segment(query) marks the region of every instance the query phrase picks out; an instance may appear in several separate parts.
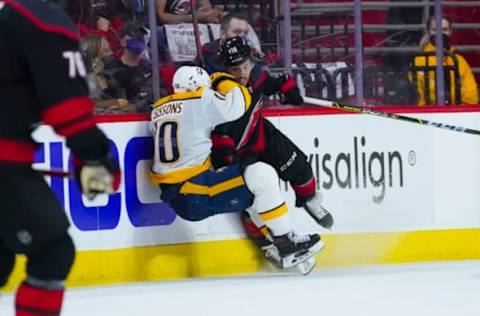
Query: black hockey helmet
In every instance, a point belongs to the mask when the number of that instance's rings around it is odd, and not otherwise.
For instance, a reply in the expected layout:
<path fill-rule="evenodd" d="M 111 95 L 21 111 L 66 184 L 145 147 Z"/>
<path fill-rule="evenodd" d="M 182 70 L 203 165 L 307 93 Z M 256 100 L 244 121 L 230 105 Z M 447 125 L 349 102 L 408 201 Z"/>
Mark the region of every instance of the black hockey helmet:
<path fill-rule="evenodd" d="M 227 67 L 240 65 L 241 64 L 251 57 L 252 51 L 246 39 L 239 36 L 234 37 L 230 38 L 224 40 L 221 46 L 219 54 L 219 61 L 221 65 Z"/>

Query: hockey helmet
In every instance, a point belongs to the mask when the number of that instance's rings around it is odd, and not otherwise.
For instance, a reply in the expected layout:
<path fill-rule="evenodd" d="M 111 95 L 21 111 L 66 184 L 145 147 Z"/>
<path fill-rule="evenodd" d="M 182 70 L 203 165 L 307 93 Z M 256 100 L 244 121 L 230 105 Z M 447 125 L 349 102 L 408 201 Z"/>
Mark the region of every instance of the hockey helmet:
<path fill-rule="evenodd" d="M 235 66 L 239 65 L 251 58 L 252 51 L 246 39 L 237 35 L 236 37 L 225 39 L 222 44 L 219 54 L 219 60 L 222 65 L 226 67 Z"/>
<path fill-rule="evenodd" d="M 199 67 L 193 66 L 181 66 L 175 73 L 173 77 L 173 88 L 175 93 L 184 92 L 192 92 L 196 90 L 201 87 L 211 87 L 211 81 L 209 76 L 207 72 L 203 69 Z"/>

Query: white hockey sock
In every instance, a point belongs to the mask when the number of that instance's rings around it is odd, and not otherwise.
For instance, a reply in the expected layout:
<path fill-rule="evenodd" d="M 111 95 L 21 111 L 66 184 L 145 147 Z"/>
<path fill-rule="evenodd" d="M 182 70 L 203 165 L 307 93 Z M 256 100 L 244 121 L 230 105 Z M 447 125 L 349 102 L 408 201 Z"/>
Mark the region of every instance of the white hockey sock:
<path fill-rule="evenodd" d="M 277 236 L 285 234 L 292 231 L 291 225 L 288 216 L 288 208 L 281 194 L 278 182 L 278 176 L 273 167 L 262 162 L 258 162 L 250 165 L 245 169 L 244 178 L 247 186 L 254 196 L 254 200 L 253 204 L 248 210 L 256 224 L 265 223 L 267 227 L 271 230 L 273 235 Z M 257 213 L 258 217 L 254 215 Z"/>

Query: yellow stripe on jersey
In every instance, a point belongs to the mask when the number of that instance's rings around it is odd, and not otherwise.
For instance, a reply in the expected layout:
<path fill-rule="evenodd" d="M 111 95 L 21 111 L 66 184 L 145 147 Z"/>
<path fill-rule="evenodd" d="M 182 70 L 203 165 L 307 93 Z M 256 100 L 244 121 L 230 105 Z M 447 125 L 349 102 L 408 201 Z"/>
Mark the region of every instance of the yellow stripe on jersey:
<path fill-rule="evenodd" d="M 210 76 L 212 83 L 213 89 L 226 95 L 232 88 L 239 87 L 245 100 L 245 112 L 251 106 L 252 100 L 251 94 L 247 88 L 236 81 L 235 77 L 227 73 L 217 72 Z"/>
<path fill-rule="evenodd" d="M 273 209 L 269 210 L 265 212 L 259 213 L 260 218 L 264 221 L 272 220 L 276 218 L 280 217 L 286 214 L 288 211 L 287 205 L 284 203 L 281 204 L 281 205 Z"/>
<path fill-rule="evenodd" d="M 209 194 L 210 196 L 214 196 L 235 188 L 241 186 L 246 185 L 242 176 L 238 176 L 238 177 L 222 182 L 211 187 L 210 190 Z"/>
<path fill-rule="evenodd" d="M 169 184 L 174 184 L 183 182 L 209 169 L 212 165 L 210 157 L 201 165 L 198 165 L 177 170 L 175 170 L 165 173 L 160 174 L 150 171 L 150 181 L 154 184 L 158 184 L 162 183 Z"/>
<path fill-rule="evenodd" d="M 196 194 L 214 196 L 235 188 L 241 186 L 245 184 L 244 180 L 242 176 L 239 176 L 217 184 L 210 187 L 208 186 L 196 184 L 188 181 L 180 188 L 180 193 L 185 194 Z"/>
<path fill-rule="evenodd" d="M 153 107 L 154 108 L 158 107 L 166 103 L 173 101 L 186 100 L 198 98 L 201 98 L 203 94 L 204 88 L 202 87 L 192 92 L 185 92 L 177 93 L 164 97 L 160 99 L 156 102 L 155 103 Z"/>

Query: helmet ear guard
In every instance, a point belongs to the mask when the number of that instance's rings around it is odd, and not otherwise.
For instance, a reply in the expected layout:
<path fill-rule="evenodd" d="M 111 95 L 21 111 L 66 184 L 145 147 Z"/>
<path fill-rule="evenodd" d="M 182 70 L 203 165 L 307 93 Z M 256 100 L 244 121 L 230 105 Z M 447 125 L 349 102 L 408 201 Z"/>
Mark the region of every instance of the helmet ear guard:
<path fill-rule="evenodd" d="M 219 60 L 222 66 L 228 67 L 233 66 L 237 66 L 243 63 L 248 59 L 252 59 L 252 51 L 246 39 L 238 36 L 234 37 L 225 39 L 221 46 L 219 54 Z"/>
<path fill-rule="evenodd" d="M 186 92 L 192 92 L 202 87 L 211 87 L 211 81 L 209 76 L 207 72 L 203 69 L 199 67 L 193 66 L 181 66 L 175 73 L 173 77 L 173 88 L 175 93 Z"/>

